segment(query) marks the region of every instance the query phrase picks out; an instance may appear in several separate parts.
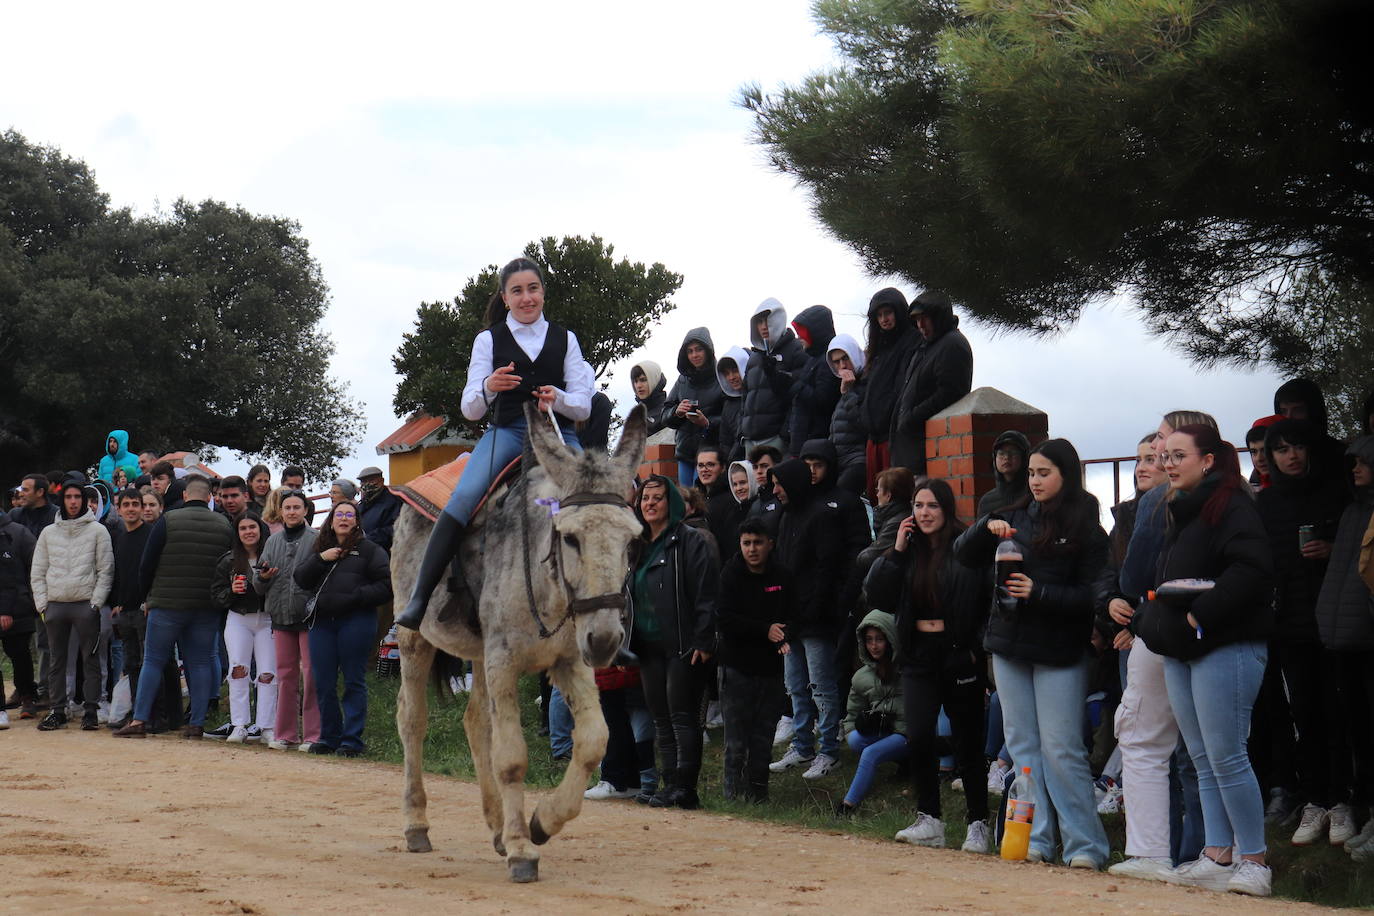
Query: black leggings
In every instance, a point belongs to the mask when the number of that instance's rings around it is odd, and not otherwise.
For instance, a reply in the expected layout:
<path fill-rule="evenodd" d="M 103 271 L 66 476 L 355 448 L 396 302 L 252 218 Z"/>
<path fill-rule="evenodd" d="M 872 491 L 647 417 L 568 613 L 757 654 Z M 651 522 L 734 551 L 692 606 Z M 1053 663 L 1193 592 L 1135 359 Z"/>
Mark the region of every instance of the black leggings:
<path fill-rule="evenodd" d="M 653 718 L 662 766 L 665 776 L 673 773 L 676 787 L 695 788 L 701 764 L 702 734 L 698 716 L 705 683 L 702 675 L 705 665 L 690 665 L 684 658 L 656 656 L 643 656 L 640 673 L 646 703 Z"/>
<path fill-rule="evenodd" d="M 941 818 L 937 740 L 938 715 L 942 705 L 951 723 L 952 738 L 960 776 L 963 780 L 968 822 L 988 819 L 988 795 L 983 753 L 984 735 L 984 687 L 980 669 L 971 660 L 966 664 L 949 665 L 949 639 L 943 634 L 929 634 L 917 632 L 908 651 L 908 661 L 901 670 L 905 720 L 912 761 L 912 776 L 919 812 Z"/>

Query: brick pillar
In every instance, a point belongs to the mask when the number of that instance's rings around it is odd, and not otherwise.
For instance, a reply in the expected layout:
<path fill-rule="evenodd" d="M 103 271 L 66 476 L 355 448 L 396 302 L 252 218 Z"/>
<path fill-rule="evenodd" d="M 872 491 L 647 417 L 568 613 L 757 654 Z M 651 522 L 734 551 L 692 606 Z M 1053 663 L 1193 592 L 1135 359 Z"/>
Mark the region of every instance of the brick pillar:
<path fill-rule="evenodd" d="M 927 475 L 947 480 L 954 491 L 958 515 L 966 524 L 974 521 L 978 499 L 995 487 L 995 475 L 992 464 L 992 446 L 998 435 L 1007 430 L 1016 430 L 1025 434 L 1033 446 L 1048 438 L 1048 418 L 1045 413 L 994 388 L 980 387 L 926 422 Z"/>
<path fill-rule="evenodd" d="M 645 479 L 653 474 L 660 474 L 676 482 L 678 478 L 678 471 L 675 453 L 675 432 L 670 429 L 665 429 L 651 437 L 646 444 L 644 458 L 638 470 L 639 478 Z"/>

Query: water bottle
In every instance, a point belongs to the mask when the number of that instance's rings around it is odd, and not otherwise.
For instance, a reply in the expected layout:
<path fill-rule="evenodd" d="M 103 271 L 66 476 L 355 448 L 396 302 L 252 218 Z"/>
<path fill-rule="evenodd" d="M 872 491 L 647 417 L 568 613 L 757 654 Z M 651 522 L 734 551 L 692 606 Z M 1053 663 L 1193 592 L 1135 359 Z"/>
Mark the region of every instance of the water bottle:
<path fill-rule="evenodd" d="M 1000 851 L 1001 858 L 1011 861 L 1024 861 L 1028 856 L 1035 806 L 1034 796 L 1035 786 L 1030 766 L 1023 766 L 1007 794 L 1003 836 Z"/>

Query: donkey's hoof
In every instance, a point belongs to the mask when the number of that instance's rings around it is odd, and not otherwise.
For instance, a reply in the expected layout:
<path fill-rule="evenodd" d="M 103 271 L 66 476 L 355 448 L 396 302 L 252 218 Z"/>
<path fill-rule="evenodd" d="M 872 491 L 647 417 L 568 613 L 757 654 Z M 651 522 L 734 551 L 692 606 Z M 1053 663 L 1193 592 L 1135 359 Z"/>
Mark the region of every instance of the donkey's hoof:
<path fill-rule="evenodd" d="M 515 883 L 530 883 L 538 880 L 538 859 L 511 859 L 508 863 L 510 880 Z"/>
<path fill-rule="evenodd" d="M 549 841 L 550 835 L 543 829 L 537 812 L 532 815 L 529 827 L 530 840 L 537 845 L 544 845 Z"/>
<path fill-rule="evenodd" d="M 405 836 L 408 851 L 414 853 L 427 853 L 432 851 L 432 846 L 428 837 L 428 828 L 413 827 L 406 829 Z"/>
<path fill-rule="evenodd" d="M 505 857 L 507 853 L 502 834 L 499 832 L 493 835 L 492 842 L 494 849 L 499 856 Z"/>

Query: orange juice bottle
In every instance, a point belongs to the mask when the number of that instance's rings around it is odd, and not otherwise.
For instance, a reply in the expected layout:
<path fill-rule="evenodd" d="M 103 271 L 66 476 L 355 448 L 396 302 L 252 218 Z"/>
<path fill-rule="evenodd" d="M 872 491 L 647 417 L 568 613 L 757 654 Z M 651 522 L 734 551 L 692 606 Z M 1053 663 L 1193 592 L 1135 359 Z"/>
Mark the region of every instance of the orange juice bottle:
<path fill-rule="evenodd" d="M 1034 797 L 1035 787 L 1030 766 L 1023 766 L 1008 792 L 1003 834 L 1000 850 L 1001 858 L 1011 861 L 1024 861 L 1028 854 L 1035 806 Z"/>

